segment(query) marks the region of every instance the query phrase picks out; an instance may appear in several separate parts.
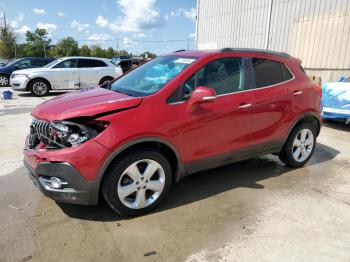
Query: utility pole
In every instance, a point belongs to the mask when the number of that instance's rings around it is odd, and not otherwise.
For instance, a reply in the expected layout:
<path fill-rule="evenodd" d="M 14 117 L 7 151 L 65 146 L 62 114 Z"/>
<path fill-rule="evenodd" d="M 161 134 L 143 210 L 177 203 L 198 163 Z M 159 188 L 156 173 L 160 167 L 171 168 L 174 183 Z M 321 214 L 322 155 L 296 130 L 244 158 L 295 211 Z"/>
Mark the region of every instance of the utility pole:
<path fill-rule="evenodd" d="M 43 38 L 44 52 L 44 56 L 46 59 L 46 48 L 45 35 Z"/>
<path fill-rule="evenodd" d="M 269 48 L 270 38 L 270 33 L 271 19 L 273 4 L 273 0 L 270 0 L 269 5 L 267 23 L 266 31 L 265 48 L 267 49 Z"/>
<path fill-rule="evenodd" d="M 118 53 L 119 55 L 119 39 L 117 39 L 117 50 L 116 50 Z"/>

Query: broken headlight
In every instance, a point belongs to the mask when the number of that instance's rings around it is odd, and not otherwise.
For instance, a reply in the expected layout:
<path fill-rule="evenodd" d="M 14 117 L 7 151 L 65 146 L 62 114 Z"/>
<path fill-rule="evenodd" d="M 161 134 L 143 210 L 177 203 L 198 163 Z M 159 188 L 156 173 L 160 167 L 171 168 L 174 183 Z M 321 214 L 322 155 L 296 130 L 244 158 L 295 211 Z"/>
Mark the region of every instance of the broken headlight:
<path fill-rule="evenodd" d="M 103 130 L 104 130 L 107 125 L 105 122 L 93 120 L 88 120 L 81 123 L 73 121 L 54 121 L 50 123 L 51 140 L 56 146 L 67 147 L 75 146 L 80 144 L 94 137 L 99 134 Z"/>

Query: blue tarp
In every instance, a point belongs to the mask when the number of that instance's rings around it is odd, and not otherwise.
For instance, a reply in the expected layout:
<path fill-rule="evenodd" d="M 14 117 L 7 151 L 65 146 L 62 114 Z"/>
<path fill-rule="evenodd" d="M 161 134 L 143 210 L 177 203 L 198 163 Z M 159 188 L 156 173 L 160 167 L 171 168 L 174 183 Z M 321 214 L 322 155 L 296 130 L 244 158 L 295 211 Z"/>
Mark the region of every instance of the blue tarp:
<path fill-rule="evenodd" d="M 326 119 L 345 119 L 346 123 L 350 121 L 350 83 L 343 79 L 341 82 L 327 83 L 322 86 L 322 106 L 323 108 L 322 117 Z"/>

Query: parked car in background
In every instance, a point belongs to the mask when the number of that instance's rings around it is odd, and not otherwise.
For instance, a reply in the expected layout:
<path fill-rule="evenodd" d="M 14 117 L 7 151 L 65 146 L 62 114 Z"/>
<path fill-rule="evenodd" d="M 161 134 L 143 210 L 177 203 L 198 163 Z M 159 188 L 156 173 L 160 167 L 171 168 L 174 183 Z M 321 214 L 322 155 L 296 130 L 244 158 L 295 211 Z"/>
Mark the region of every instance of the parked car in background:
<path fill-rule="evenodd" d="M 41 68 L 30 69 L 15 71 L 11 76 L 11 85 L 13 90 L 20 91 L 30 91 L 33 95 L 40 96 L 47 95 L 52 90 L 72 90 L 84 87 L 90 87 L 100 85 L 106 83 L 123 74 L 122 69 L 114 64 L 110 59 L 87 57 L 63 57 Z"/>
<path fill-rule="evenodd" d="M 132 69 L 140 65 L 142 63 L 138 60 L 134 59 L 125 59 L 123 60 L 117 61 L 113 61 L 117 66 L 121 67 L 121 68 L 124 74 L 125 73 L 131 69 Z"/>
<path fill-rule="evenodd" d="M 55 60 L 54 58 L 34 57 L 24 57 L 26 58 L 21 58 L 14 61 L 8 63 L 1 67 L 0 68 L 0 86 L 8 86 L 10 83 L 10 77 L 12 73 L 16 70 L 42 67 L 51 62 Z"/>
<path fill-rule="evenodd" d="M 323 96 L 322 97 L 322 115 L 323 119 L 331 119 L 340 121 L 344 122 L 349 125 L 350 121 L 350 77 L 346 78 L 342 78 L 340 81 L 336 82 L 325 83 L 322 87 Z"/>
<path fill-rule="evenodd" d="M 81 204 L 96 204 L 101 194 L 113 210 L 123 215 L 135 215 L 149 211 L 159 205 L 169 191 L 172 184 L 189 174 L 250 158 L 271 153 L 279 156 L 282 162 L 291 167 L 300 167 L 307 163 L 313 154 L 320 129 L 321 87 L 310 80 L 301 67 L 301 61 L 286 54 L 261 50 L 239 49 L 226 48 L 218 51 L 183 51 L 157 57 L 115 80 L 106 88 L 93 88 L 67 94 L 45 102 L 32 111 L 33 119 L 24 150 L 25 163 L 35 184 L 49 197 L 57 201 Z"/>

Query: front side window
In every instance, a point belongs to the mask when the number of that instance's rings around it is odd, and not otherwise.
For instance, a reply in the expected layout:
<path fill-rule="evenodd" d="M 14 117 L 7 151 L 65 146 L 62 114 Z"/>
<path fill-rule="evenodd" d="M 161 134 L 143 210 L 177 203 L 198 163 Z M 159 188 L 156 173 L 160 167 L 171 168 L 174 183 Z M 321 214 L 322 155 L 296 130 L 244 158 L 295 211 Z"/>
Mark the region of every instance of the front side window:
<path fill-rule="evenodd" d="M 32 67 L 32 61 L 29 59 L 21 59 L 23 60 L 19 60 L 16 64 L 17 68 L 22 69 L 28 68 Z"/>
<path fill-rule="evenodd" d="M 157 92 L 161 89 L 174 78 L 186 68 L 191 64 L 196 61 L 196 58 L 191 57 L 171 56 L 160 56 L 138 67 L 134 70 L 126 74 L 112 83 L 111 90 L 122 93 L 125 93 L 132 96 L 147 96 Z"/>
<path fill-rule="evenodd" d="M 76 68 L 77 60 L 78 59 L 67 59 L 69 60 L 65 60 L 59 63 L 55 66 L 53 67 L 56 68 Z"/>
<path fill-rule="evenodd" d="M 213 61 L 204 66 L 188 79 L 183 85 L 183 99 L 188 99 L 191 95 L 195 88 L 199 86 L 204 86 L 215 89 L 217 95 L 232 93 L 244 90 L 244 74 L 242 58 L 234 58 L 225 58 Z"/>
<path fill-rule="evenodd" d="M 254 71 L 255 76 L 256 88 L 259 88 L 273 85 L 278 84 L 291 79 L 293 78 L 292 74 L 289 71 L 284 64 L 279 62 L 266 59 L 258 58 L 252 58 L 252 63 Z"/>

